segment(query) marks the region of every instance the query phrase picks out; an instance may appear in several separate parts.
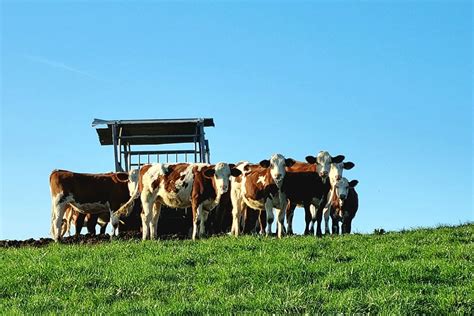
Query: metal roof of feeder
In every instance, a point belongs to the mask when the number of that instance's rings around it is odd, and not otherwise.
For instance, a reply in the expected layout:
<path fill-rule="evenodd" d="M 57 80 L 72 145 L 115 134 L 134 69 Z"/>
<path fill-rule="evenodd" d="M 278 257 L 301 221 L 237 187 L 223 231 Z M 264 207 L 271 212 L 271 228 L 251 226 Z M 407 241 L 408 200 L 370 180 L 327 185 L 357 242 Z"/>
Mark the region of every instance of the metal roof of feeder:
<path fill-rule="evenodd" d="M 126 120 L 110 120 L 94 119 L 91 126 L 96 128 L 101 145 L 113 145 L 113 128 L 116 127 L 118 135 L 122 143 L 127 143 L 131 145 L 153 145 L 179 143 L 192 143 L 199 139 L 201 132 L 203 132 L 202 127 L 215 127 L 214 122 L 212 118 L 189 118 L 187 119 L 148 119 Z M 98 128 L 97 125 L 108 125 L 104 128 Z"/>

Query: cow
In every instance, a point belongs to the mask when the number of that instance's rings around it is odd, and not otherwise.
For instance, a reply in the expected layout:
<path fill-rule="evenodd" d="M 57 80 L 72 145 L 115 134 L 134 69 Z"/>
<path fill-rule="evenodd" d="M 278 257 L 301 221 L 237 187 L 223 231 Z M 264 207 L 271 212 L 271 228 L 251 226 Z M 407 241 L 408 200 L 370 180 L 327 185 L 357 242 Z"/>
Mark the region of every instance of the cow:
<path fill-rule="evenodd" d="M 117 230 L 120 215 L 124 214 L 127 215 L 129 210 L 120 206 L 130 200 L 130 192 L 134 192 L 133 184 L 136 182 L 132 180 L 138 175 L 136 170 L 130 172 L 130 174 L 121 172 L 117 173 L 105 173 L 99 174 L 77 173 L 65 170 L 54 170 L 50 176 L 50 187 L 52 202 L 52 210 L 51 233 L 54 240 L 58 242 L 61 238 L 61 228 L 64 215 L 67 208 L 71 208 L 78 212 L 96 214 L 106 212 L 110 213 L 111 223 L 113 227 L 113 235 Z M 133 201 L 128 205 L 133 207 Z"/>
<path fill-rule="evenodd" d="M 323 211 L 325 224 L 325 234 L 329 234 L 329 219 L 331 211 L 330 209 L 331 207 L 332 196 L 334 195 L 335 187 L 336 182 L 342 178 L 343 170 L 350 170 L 356 165 L 352 162 L 342 162 L 338 163 L 331 163 L 329 174 L 329 178 L 331 187 L 330 193 L 329 193 L 326 205 Z"/>
<path fill-rule="evenodd" d="M 62 238 L 66 232 L 71 236 L 70 229 L 71 223 L 73 223 L 75 227 L 75 236 L 81 235 L 80 234 L 83 226 L 85 223 L 89 234 L 96 235 L 96 226 L 98 223 L 100 227 L 100 234 L 105 234 L 107 225 L 110 220 L 110 213 L 105 212 L 97 214 L 86 213 L 81 213 L 75 210 L 71 207 L 66 208 L 65 215 L 64 215 L 61 233 Z"/>
<path fill-rule="evenodd" d="M 295 159 L 287 158 L 280 154 L 273 154 L 269 160 L 263 160 L 257 165 L 246 162 L 241 162 L 236 166 L 242 172 L 242 176 L 231 178 L 231 197 L 233 208 L 232 214 L 233 220 L 231 234 L 235 236 L 239 236 L 241 217 L 247 207 L 257 210 L 266 211 L 266 217 L 267 223 L 266 234 L 271 235 L 271 225 L 274 219 L 273 208 L 277 208 L 277 236 L 281 239 L 284 229 L 283 223 L 284 219 L 284 209 L 286 209 L 287 201 L 286 195 L 282 188 L 284 181 L 286 172 L 285 168 L 290 167 L 295 163 Z"/>
<path fill-rule="evenodd" d="M 332 232 L 334 234 L 339 234 L 339 222 L 342 221 L 342 234 L 349 234 L 351 231 L 351 225 L 352 221 L 355 216 L 358 209 L 358 195 L 354 188 L 358 184 L 357 180 L 348 181 L 345 177 L 343 177 L 337 181 L 334 186 L 334 193 L 330 202 L 331 204 Z"/>
<path fill-rule="evenodd" d="M 339 163 L 343 161 L 345 157 L 341 155 L 333 157 L 326 151 L 320 151 L 317 156 L 306 156 L 307 163 L 299 162 L 288 168 L 283 189 L 286 193 L 289 203 L 286 209 L 287 221 L 287 230 L 288 234 L 293 234 L 292 222 L 295 209 L 297 205 L 303 206 L 305 210 L 305 234 L 314 234 L 314 222 L 317 221 L 317 228 L 316 232 L 317 236 L 322 236 L 321 227 L 322 214 L 323 208 L 326 204 L 328 194 L 330 191 L 330 184 L 327 180 L 330 170 L 331 163 Z M 314 205 L 313 209 L 309 206 Z"/>
<path fill-rule="evenodd" d="M 193 222 L 192 239 L 194 240 L 204 233 L 205 220 L 209 212 L 219 204 L 221 197 L 229 190 L 229 179 L 231 175 L 236 176 L 240 175 L 240 170 L 236 169 L 235 165 L 220 162 L 214 165 L 200 163 L 190 164 L 186 163 L 168 164 L 157 163 L 143 166 L 140 170 L 137 187 L 143 207 L 142 218 L 142 239 L 157 239 L 157 226 L 162 204 L 171 208 L 192 208 L 193 216 Z"/>

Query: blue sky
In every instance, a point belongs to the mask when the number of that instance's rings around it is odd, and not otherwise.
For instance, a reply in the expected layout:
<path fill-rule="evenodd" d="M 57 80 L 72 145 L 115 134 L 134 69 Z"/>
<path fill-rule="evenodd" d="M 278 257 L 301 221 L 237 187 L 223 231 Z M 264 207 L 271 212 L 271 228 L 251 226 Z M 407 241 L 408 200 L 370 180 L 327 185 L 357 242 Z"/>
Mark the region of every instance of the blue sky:
<path fill-rule="evenodd" d="M 387 230 L 442 224 L 456 224 L 473 220 L 473 149 L 472 4 L 468 2 L 391 1 L 290 2 L 278 1 L 232 2 L 161 2 L 143 1 L 23 2 L 3 1 L 1 11 L 1 239 L 9 239 L 48 236 L 50 217 L 49 173 L 56 168 L 85 172 L 104 172 L 113 170 L 112 148 L 100 146 L 91 122 L 95 118 L 109 119 L 213 117 L 217 126 L 206 130 L 214 162 L 259 161 L 277 152 L 298 160 L 326 149 L 333 155 L 343 154 L 357 166 L 344 174 L 347 178 L 359 180 L 360 209 L 353 225 L 354 231 L 369 232 L 381 227 Z M 296 231 L 303 230 L 302 210 L 297 210 Z"/>

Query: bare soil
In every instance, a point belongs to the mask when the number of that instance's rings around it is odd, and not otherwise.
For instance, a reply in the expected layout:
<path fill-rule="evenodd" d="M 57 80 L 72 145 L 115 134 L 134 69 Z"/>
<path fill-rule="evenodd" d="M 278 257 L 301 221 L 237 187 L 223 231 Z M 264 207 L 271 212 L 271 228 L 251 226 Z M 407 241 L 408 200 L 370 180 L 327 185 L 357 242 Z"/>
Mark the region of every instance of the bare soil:
<path fill-rule="evenodd" d="M 87 234 L 75 236 L 65 237 L 59 243 L 66 244 L 85 244 L 90 245 L 102 243 L 106 243 L 111 241 L 111 236 L 108 234 L 100 234 L 98 235 Z M 0 240 L 0 248 L 8 248 L 31 247 L 42 247 L 54 242 L 53 238 L 43 238 L 35 239 L 31 238 L 26 240 Z M 132 239 L 141 240 L 141 232 L 123 232 L 118 235 L 120 236 L 112 238 L 115 240 L 134 240 Z M 176 235 L 165 235 L 159 237 L 163 240 L 176 239 L 186 239 L 187 236 L 174 234 Z"/>

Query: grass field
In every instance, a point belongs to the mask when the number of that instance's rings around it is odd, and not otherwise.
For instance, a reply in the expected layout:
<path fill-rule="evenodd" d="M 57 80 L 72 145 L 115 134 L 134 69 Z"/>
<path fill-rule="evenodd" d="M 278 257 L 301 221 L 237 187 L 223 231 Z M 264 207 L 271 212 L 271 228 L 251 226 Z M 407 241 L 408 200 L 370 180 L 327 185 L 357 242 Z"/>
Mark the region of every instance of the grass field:
<path fill-rule="evenodd" d="M 195 314 L 231 312 L 296 313 L 415 313 L 438 314 L 456 313 L 472 315 L 474 310 L 474 223 L 457 227 L 442 227 L 434 229 L 423 229 L 380 235 L 357 235 L 321 238 L 294 236 L 282 240 L 248 236 L 240 238 L 217 237 L 199 241 L 118 241 L 90 246 L 53 244 L 43 248 L 0 249 L 0 314 L 75 313 L 191 313 Z"/>

